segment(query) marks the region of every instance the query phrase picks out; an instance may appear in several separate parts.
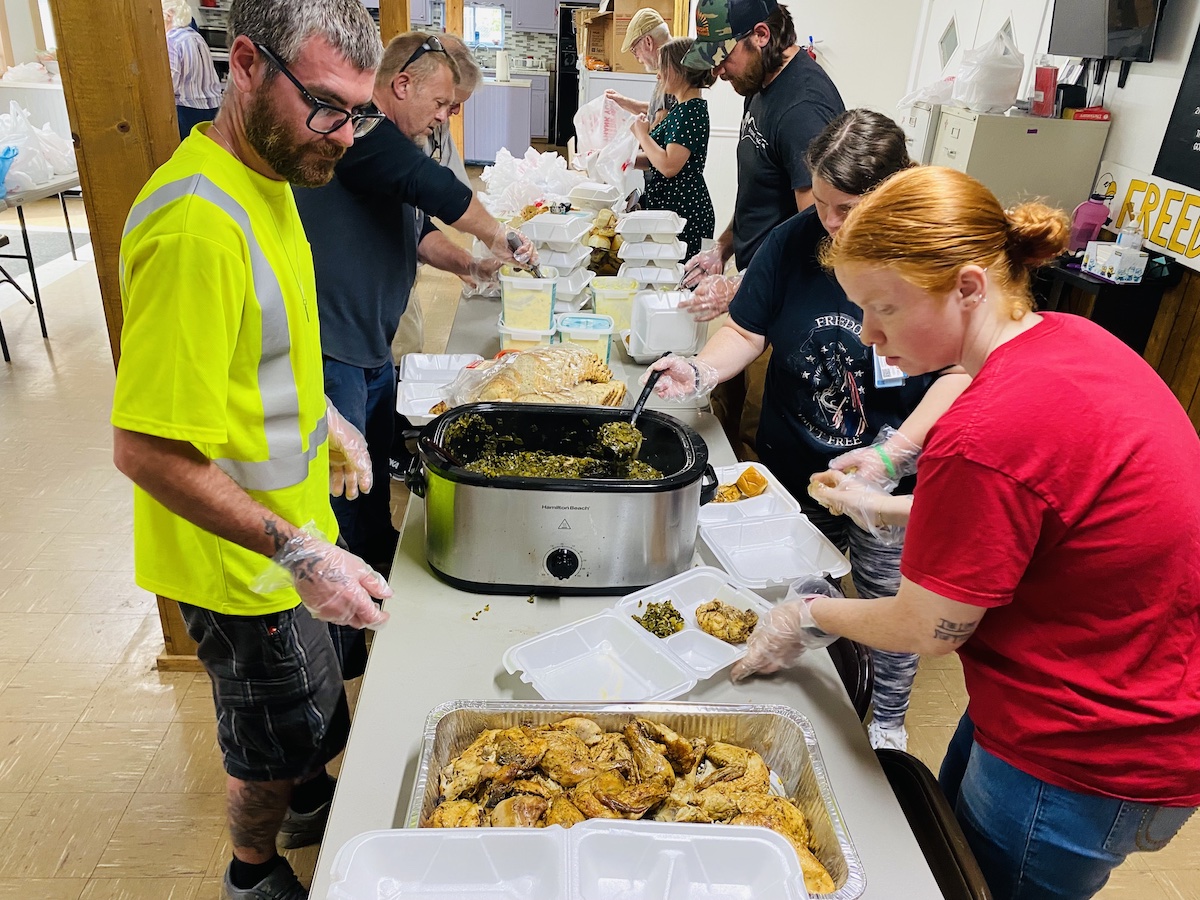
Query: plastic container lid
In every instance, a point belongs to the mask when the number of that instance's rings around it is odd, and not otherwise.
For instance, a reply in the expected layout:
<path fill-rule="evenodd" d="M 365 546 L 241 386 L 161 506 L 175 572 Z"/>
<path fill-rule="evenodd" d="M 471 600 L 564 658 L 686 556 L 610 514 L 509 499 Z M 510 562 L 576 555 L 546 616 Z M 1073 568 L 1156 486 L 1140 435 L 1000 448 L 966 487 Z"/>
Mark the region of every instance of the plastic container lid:
<path fill-rule="evenodd" d="M 665 210 L 641 210 L 626 214 L 620 217 L 615 231 L 627 240 L 635 243 L 649 240 L 670 242 L 686 227 L 687 219 L 680 217 L 676 212 Z"/>
<path fill-rule="evenodd" d="M 564 341 L 574 339 L 570 336 L 576 334 L 584 338 L 593 338 L 613 334 L 613 319 L 607 315 L 587 314 L 572 314 L 556 316 L 556 325 Z"/>
<path fill-rule="evenodd" d="M 620 189 L 614 186 L 596 182 L 582 182 L 570 190 L 569 198 L 573 204 L 581 208 L 597 210 L 610 206 L 623 198 Z"/>
<path fill-rule="evenodd" d="M 695 568 L 623 598 L 612 608 L 515 644 L 504 653 L 502 661 L 509 674 L 520 672 L 522 681 L 531 684 L 546 700 L 611 701 L 667 700 L 680 695 L 745 655 L 745 644 L 731 645 L 703 632 L 696 623 L 695 608 L 714 599 L 764 614 L 771 608 L 766 601 L 737 587 L 724 572 L 712 567 Z M 685 629 L 664 639 L 654 636 L 630 617 L 645 611 L 647 603 L 669 599 L 685 620 Z"/>
<path fill-rule="evenodd" d="M 679 262 L 686 256 L 688 246 L 678 239 L 668 242 L 661 242 L 652 240 L 639 242 L 625 241 L 618 251 L 618 258 L 626 261 L 637 262 L 655 261 L 667 266 Z"/>
<path fill-rule="evenodd" d="M 679 302 L 690 295 L 686 291 L 641 291 L 635 298 L 631 318 L 630 350 L 634 355 L 659 354 L 670 352 L 684 354 L 696 353 L 703 347 L 708 331 L 707 323 L 697 322 L 689 312 L 678 308 Z"/>
<path fill-rule="evenodd" d="M 576 244 L 564 251 L 546 249 L 538 251 L 539 264 L 543 271 L 548 266 L 554 267 L 563 272 L 568 272 L 585 266 L 591 255 L 591 249 L 581 244 Z"/>
<path fill-rule="evenodd" d="M 410 353 L 401 358 L 399 370 L 399 377 L 402 382 L 430 382 L 438 384 L 446 384 L 452 381 L 464 367 L 483 360 L 478 354 L 436 354 Z"/>
<path fill-rule="evenodd" d="M 519 230 L 540 248 L 544 247 L 552 251 L 569 251 L 587 235 L 590 229 L 590 222 L 585 218 L 571 215 L 541 214 L 523 223 Z"/>
<path fill-rule="evenodd" d="M 662 266 L 644 262 L 624 262 L 619 270 L 620 276 L 629 278 L 634 280 L 641 286 L 653 288 L 657 287 L 675 289 L 684 276 L 684 267 L 680 264 Z"/>
<path fill-rule="evenodd" d="M 810 575 L 843 576 L 851 570 L 848 560 L 803 514 L 787 515 L 747 519 L 721 524 L 700 526 L 700 537 L 721 566 L 739 584 L 750 589 L 768 591 L 780 597 L 792 581 Z"/>
<path fill-rule="evenodd" d="M 701 525 L 713 525 L 744 520 L 801 513 L 799 503 L 779 482 L 766 466 L 759 462 L 743 462 L 731 466 L 717 467 L 715 471 L 719 484 L 732 484 L 749 468 L 753 468 L 767 479 L 768 484 L 764 492 L 755 497 L 732 502 L 717 503 L 711 502 L 700 507 L 698 520 Z"/>
<path fill-rule="evenodd" d="M 732 898 L 752 897 L 779 900 L 809 900 L 796 851 L 781 834 L 759 826 L 590 819 L 566 829 L 556 825 L 545 828 L 418 828 L 372 831 L 357 835 L 339 849 L 331 868 L 330 900 L 398 900 L 405 897 L 414 900 L 561 900 L 565 898 L 624 898 L 628 900 L 711 900 L 716 896 Z"/>

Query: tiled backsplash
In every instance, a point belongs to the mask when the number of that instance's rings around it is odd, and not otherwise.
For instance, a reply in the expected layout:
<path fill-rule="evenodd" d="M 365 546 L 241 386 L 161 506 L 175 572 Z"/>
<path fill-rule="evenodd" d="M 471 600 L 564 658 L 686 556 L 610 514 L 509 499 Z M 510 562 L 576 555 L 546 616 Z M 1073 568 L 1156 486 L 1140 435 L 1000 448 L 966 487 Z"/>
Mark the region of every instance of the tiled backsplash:
<path fill-rule="evenodd" d="M 548 67 L 554 63 L 557 47 L 557 39 L 555 35 L 547 34 L 518 32 L 513 31 L 511 12 L 506 11 L 504 19 L 505 49 L 509 52 L 512 68 L 518 68 L 524 66 L 523 57 L 531 56 L 537 61 L 543 61 L 543 65 Z M 482 67 L 495 68 L 496 49 L 479 48 L 474 51 L 474 56 Z"/>

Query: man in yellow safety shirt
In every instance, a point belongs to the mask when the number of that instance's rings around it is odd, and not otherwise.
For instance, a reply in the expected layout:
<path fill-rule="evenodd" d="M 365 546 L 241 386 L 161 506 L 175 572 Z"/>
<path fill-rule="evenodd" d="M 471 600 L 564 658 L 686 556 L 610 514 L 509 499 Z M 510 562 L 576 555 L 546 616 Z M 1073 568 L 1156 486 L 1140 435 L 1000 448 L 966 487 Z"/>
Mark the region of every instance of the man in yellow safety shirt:
<path fill-rule="evenodd" d="M 391 594 L 385 582 L 358 558 L 338 548 L 330 495 L 370 489 L 370 464 L 362 439 L 324 398 L 320 336 L 312 258 L 290 186 L 326 184 L 341 153 L 382 118 L 369 102 L 381 50 L 377 29 L 360 0 L 234 0 L 229 12 L 230 76 L 222 107 L 213 124 L 197 126 L 142 190 L 128 216 L 120 254 L 124 326 L 113 412 L 115 464 L 135 486 L 135 570 L 139 586 L 177 600 L 214 689 L 218 736 L 228 777 L 228 810 L 233 856 L 222 885 L 229 900 L 303 900 L 308 894 L 277 850 L 320 842 L 334 786 L 324 765 L 343 749 L 350 720 L 340 671 L 325 621 L 370 628 L 386 618 L 373 600 Z"/>

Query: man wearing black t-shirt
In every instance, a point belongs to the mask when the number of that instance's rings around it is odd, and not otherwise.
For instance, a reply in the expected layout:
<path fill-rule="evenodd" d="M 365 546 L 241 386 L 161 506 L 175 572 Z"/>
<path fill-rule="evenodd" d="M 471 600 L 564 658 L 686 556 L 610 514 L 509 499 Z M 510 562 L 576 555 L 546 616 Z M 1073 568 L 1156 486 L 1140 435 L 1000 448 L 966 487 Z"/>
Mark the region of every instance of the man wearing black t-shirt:
<path fill-rule="evenodd" d="M 811 205 L 811 177 L 803 158 L 812 139 L 845 109 L 839 92 L 824 70 L 796 45 L 795 27 L 787 10 L 773 0 L 701 0 L 696 13 L 697 40 L 684 63 L 693 69 L 711 68 L 745 98 L 737 155 L 738 187 L 733 218 L 713 248 L 690 259 L 684 270 L 693 273 L 686 283 L 697 289 L 685 306 L 702 322 L 726 313 L 742 276 L 722 274 L 731 255 L 740 271 L 744 271 L 772 229 Z M 740 458 L 752 457 L 765 369 L 765 358 L 714 393 L 714 405 Z"/>
<path fill-rule="evenodd" d="M 457 67 L 435 35 L 413 32 L 396 37 L 385 50 L 376 78 L 373 101 L 386 118 L 374 131 L 356 142 L 336 166 L 334 179 L 322 188 L 296 191 L 296 202 L 312 249 L 317 288 L 326 394 L 343 416 L 364 434 L 371 454 L 376 490 L 353 499 L 332 498 L 341 533 L 351 550 L 385 575 L 390 568 L 398 536 L 391 524 L 388 457 L 392 444 L 397 379 L 390 346 L 413 285 L 418 260 L 476 281 L 492 278 L 502 261 L 514 259 L 507 243 L 508 229 L 495 220 L 453 172 L 427 157 L 420 147 L 437 124 L 447 122 L 458 79 Z M 346 679 L 360 675 L 366 663 L 363 633 L 330 626 Z M 433 226 L 428 216 L 434 216 L 482 240 L 497 258 L 478 262 Z M 418 229 L 414 207 L 427 214 Z M 532 249 L 526 240 L 518 254 L 525 258 Z"/>

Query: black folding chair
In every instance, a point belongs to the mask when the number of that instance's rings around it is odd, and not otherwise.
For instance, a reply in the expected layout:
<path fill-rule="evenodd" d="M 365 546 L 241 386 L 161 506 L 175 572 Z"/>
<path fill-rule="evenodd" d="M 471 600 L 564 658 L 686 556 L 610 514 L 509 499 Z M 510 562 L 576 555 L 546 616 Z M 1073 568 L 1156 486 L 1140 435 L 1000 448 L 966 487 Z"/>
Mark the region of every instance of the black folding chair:
<path fill-rule="evenodd" d="M 35 305 L 35 300 L 21 287 L 7 270 L 0 266 L 0 284 L 7 283 L 12 285 L 26 300 L 31 305 Z M 6 341 L 2 323 L 0 323 L 0 348 L 5 362 L 12 362 Z M 0 234 L 0 248 L 8 245 L 9 240 L 7 236 Z"/>
<path fill-rule="evenodd" d="M 839 638 L 826 649 L 846 689 L 852 704 L 860 719 L 865 722 L 870 708 L 874 680 L 873 663 L 869 648 L 846 638 Z"/>

